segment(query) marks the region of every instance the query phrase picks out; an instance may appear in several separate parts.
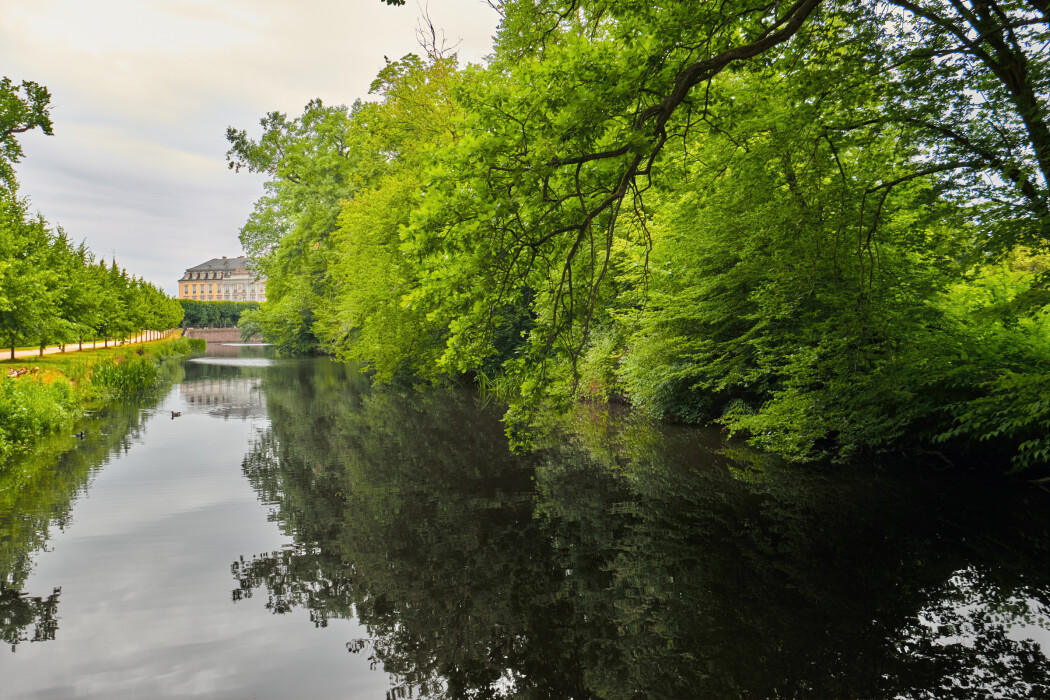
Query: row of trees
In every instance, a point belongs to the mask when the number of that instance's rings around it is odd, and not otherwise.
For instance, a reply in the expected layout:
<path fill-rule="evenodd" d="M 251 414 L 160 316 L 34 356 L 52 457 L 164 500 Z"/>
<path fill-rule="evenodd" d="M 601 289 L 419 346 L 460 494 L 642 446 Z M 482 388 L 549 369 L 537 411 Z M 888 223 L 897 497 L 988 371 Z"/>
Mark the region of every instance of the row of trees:
<path fill-rule="evenodd" d="M 259 302 L 211 301 L 203 301 L 188 299 L 179 299 L 178 302 L 184 313 L 182 321 L 184 327 L 237 327 L 241 316 L 244 311 L 259 308 Z"/>
<path fill-rule="evenodd" d="M 160 330 L 177 326 L 182 318 L 182 308 L 153 284 L 129 275 L 115 263 L 97 259 L 84 243 L 74 244 L 63 230 L 51 227 L 42 216 L 30 213 L 27 200 L 19 196 L 13 167 L 23 155 L 15 135 L 37 128 L 49 134 L 52 130 L 48 108 L 50 97 L 45 88 L 27 81 L 17 86 L 5 77 L 0 83 L 0 338 L 13 355 L 16 346 L 72 343 L 95 338 L 124 338 L 141 330 Z"/>
<path fill-rule="evenodd" d="M 285 351 L 322 351 L 370 363 L 379 378 L 472 375 L 508 401 L 511 434 L 526 443 L 540 409 L 617 394 L 657 416 L 719 423 L 796 460 L 902 448 L 930 450 L 988 448 L 989 456 L 1024 467 L 1050 462 L 1050 57 L 1050 11 L 1043 0 L 900 0 L 635 4 L 596 0 L 492 3 L 503 16 L 489 65 L 460 67 L 431 31 L 423 37 L 426 54 L 388 63 L 371 86 L 375 101 L 335 107 L 313 100 L 296 119 L 274 112 L 263 118 L 261 138 L 229 128 L 229 165 L 272 176 L 242 232 L 242 243 L 269 282 L 267 303 L 245 318 Z"/>

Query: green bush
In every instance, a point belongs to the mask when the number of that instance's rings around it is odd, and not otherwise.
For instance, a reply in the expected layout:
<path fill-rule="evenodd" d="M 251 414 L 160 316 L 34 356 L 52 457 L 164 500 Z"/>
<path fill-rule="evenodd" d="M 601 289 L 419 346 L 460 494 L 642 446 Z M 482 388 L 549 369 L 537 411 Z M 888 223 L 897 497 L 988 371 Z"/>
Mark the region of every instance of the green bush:
<path fill-rule="evenodd" d="M 17 449 L 23 449 L 41 436 L 54 432 L 71 423 L 79 414 L 80 402 L 74 387 L 68 379 L 60 377 L 46 383 L 30 378 L 13 379 L 5 377 L 0 379 L 0 462 Z"/>
<path fill-rule="evenodd" d="M 182 356 L 204 351 L 206 347 L 206 341 L 203 339 L 183 338 L 185 337 L 159 343 L 152 344 L 148 347 L 148 351 L 155 361 L 162 361 L 172 357 Z"/>
<path fill-rule="evenodd" d="M 0 466 L 13 454 L 35 448 L 40 438 L 71 427 L 83 415 L 86 408 L 147 390 L 165 381 L 171 381 L 171 372 L 160 373 L 160 361 L 203 351 L 207 342 L 199 339 L 178 338 L 173 340 L 150 343 L 139 347 L 80 352 L 32 358 L 31 365 L 43 371 L 15 379 L 0 375 Z M 29 367 L 22 363 L 4 363 L 6 368 Z M 126 352 L 126 356 L 119 356 L 116 352 Z"/>
<path fill-rule="evenodd" d="M 99 387 L 105 387 L 112 395 L 121 397 L 132 395 L 153 385 L 157 378 L 157 365 L 150 356 L 146 355 L 139 356 L 135 355 L 120 362 L 110 360 L 94 365 L 92 373 L 92 383 Z"/>

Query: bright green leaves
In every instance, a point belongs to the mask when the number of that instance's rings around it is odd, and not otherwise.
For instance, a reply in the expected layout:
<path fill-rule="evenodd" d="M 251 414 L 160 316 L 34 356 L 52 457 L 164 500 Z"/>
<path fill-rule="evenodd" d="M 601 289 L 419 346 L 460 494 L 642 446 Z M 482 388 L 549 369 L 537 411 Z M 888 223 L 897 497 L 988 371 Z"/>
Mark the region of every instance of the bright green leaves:
<path fill-rule="evenodd" d="M 250 317 L 283 351 L 304 352 L 323 347 L 344 357 L 369 358 L 386 378 L 403 365 L 413 373 L 425 366 L 423 348 L 434 342 L 434 332 L 419 328 L 426 316 L 400 300 L 416 286 L 416 270 L 407 266 L 398 227 L 406 224 L 422 186 L 423 161 L 427 153 L 453 140 L 458 114 L 452 92 L 465 76 L 456 70 L 455 59 L 434 57 L 426 61 L 411 55 L 387 64 L 373 85 L 373 92 L 383 97 L 380 103 L 356 103 L 352 109 L 326 107 L 315 99 L 296 120 L 274 112 L 262 120 L 263 134 L 256 142 L 237 130 L 228 129 L 230 167 L 271 173 L 272 178 L 242 234 L 242 242 L 257 268 L 268 277 L 268 302 Z"/>
<path fill-rule="evenodd" d="M 0 80 L 0 183 L 7 189 L 13 192 L 16 188 L 13 166 L 19 162 L 23 154 L 17 135 L 38 128 L 47 135 L 52 135 L 52 126 L 49 110 L 50 94 L 46 88 L 31 81 L 23 81 L 18 87 L 6 76 Z"/>
<path fill-rule="evenodd" d="M 257 270 L 268 278 L 268 302 L 257 315 L 278 346 L 291 353 L 315 350 L 318 343 L 312 332 L 313 312 L 325 291 L 325 263 L 321 249 L 335 228 L 341 203 L 359 191 L 384 168 L 384 157 L 367 128 L 367 120 L 361 115 L 370 108 L 357 102 L 351 110 L 344 106 L 328 107 L 319 100 L 311 100 L 299 117 L 292 119 L 275 111 L 262 119 L 263 134 L 257 141 L 248 137 L 247 132 L 229 128 L 226 136 L 231 145 L 227 157 L 231 169 L 268 173 L 267 194 L 259 200 L 241 235 L 241 242 Z"/>
<path fill-rule="evenodd" d="M 424 376 L 432 372 L 435 353 L 441 346 L 442 329 L 429 321 L 425 309 L 414 307 L 408 299 L 418 283 L 416 270 L 401 249 L 400 229 L 407 223 L 409 214 L 418 203 L 420 183 L 413 172 L 402 172 L 379 180 L 377 188 L 347 202 L 341 212 L 328 265 L 331 292 L 319 308 L 315 330 L 324 340 L 325 348 L 343 359 L 369 362 L 380 380 L 388 380 L 396 376 Z"/>
<path fill-rule="evenodd" d="M 914 446 L 950 430 L 956 442 L 978 438 L 982 397 L 998 392 L 1006 372 L 1027 373 L 1042 367 L 1034 349 L 1046 290 L 1027 281 L 1000 301 L 985 302 L 991 259 L 1011 256 L 1019 240 L 1042 250 L 1046 189 L 1039 134 L 1046 112 L 1045 18 L 1018 2 L 998 3 L 1005 15 L 984 18 L 988 3 L 889 2 L 863 4 L 808 0 L 787 4 L 560 1 L 507 2 L 490 65 L 462 69 L 442 54 L 388 61 L 371 87 L 379 101 L 340 111 L 312 102 L 299 119 L 269 114 L 258 142 L 231 130 L 231 163 L 274 176 L 244 232 L 245 245 L 269 277 L 272 300 L 252 319 L 288 349 L 320 347 L 345 359 L 366 360 L 380 379 L 471 375 L 508 404 L 507 422 L 517 444 L 525 445 L 541 409 L 618 395 L 654 413 L 694 421 L 714 420 L 766 447 L 800 460 Z M 983 441 L 1005 451 L 1016 438 L 1031 455 L 1041 409 L 1026 399 L 1009 407 L 1011 428 Z M 1013 60 L 1014 79 L 1000 70 Z"/>
<path fill-rule="evenodd" d="M 714 101 L 734 104 L 732 114 L 716 123 L 719 130 L 696 142 L 683 176 L 653 209 L 652 293 L 639 315 L 622 374 L 634 403 L 656 414 L 694 421 L 719 420 L 733 432 L 749 435 L 753 443 L 795 459 L 841 458 L 898 445 L 922 423 L 939 420 L 948 378 L 956 375 L 952 351 L 968 342 L 965 327 L 934 305 L 938 294 L 965 269 L 946 255 L 970 240 L 953 207 L 936 199 L 936 191 L 920 178 L 909 179 L 909 157 L 890 128 L 830 133 L 822 125 L 838 117 L 833 106 L 810 106 L 793 101 L 792 80 L 739 75 L 712 93 Z M 886 193 L 885 183 L 899 181 Z"/>
<path fill-rule="evenodd" d="M 34 343 L 43 335 L 48 335 L 56 316 L 58 276 L 47 265 L 53 235 L 42 220 L 29 217 L 24 202 L 5 192 L 0 192 L 0 285 L 0 338 L 6 347 Z"/>
<path fill-rule="evenodd" d="M 1050 238 L 1050 56 L 1045 49 L 1050 37 L 1050 25 L 1045 10 L 1037 10 L 1032 3 L 1022 1 L 945 3 L 933 0 L 888 0 L 889 11 L 878 17 L 885 29 L 880 42 L 896 62 L 882 117 L 909 125 L 914 138 L 924 144 L 929 158 L 941 163 L 977 161 L 988 176 L 965 183 L 969 199 L 988 201 L 985 224 L 991 236 L 988 246 L 1000 254 L 1019 244 L 1048 245 Z"/>
<path fill-rule="evenodd" d="M 510 75 L 490 70 L 461 93 L 467 113 L 460 127 L 461 139 L 435 155 L 426 196 L 414 219 L 405 244 L 409 253 L 421 257 L 426 283 L 415 295 L 414 302 L 436 311 L 451 328 L 444 364 L 461 369 L 475 367 L 494 351 L 491 340 L 503 307 L 532 294 L 531 306 L 545 334 L 535 332 L 536 344 L 569 353 L 580 342 L 568 330 L 591 315 L 613 237 L 612 201 L 605 183 L 615 181 L 636 150 L 647 148 L 644 140 L 634 138 L 630 117 L 623 113 L 634 97 L 631 75 L 640 71 L 633 57 L 612 44 L 593 43 L 567 36 L 557 47 L 549 47 L 544 60 L 526 60 Z M 621 155 L 562 163 L 565 153 L 599 153 L 620 150 Z"/>
<path fill-rule="evenodd" d="M 42 217 L 28 215 L 25 201 L 0 192 L 0 343 L 7 347 L 75 342 L 85 337 L 124 337 L 145 329 L 161 330 L 177 326 L 182 319 L 181 306 L 151 284 L 128 276 L 124 270 L 94 260 L 94 256 L 84 245 L 72 246 L 63 231 L 53 231 Z"/>

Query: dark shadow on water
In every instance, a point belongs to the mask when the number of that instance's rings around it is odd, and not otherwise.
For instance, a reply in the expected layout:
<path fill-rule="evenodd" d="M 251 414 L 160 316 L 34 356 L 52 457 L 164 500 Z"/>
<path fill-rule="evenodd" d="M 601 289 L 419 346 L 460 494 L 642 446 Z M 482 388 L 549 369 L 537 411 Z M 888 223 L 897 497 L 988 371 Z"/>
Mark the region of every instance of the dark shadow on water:
<path fill-rule="evenodd" d="M 172 365 L 177 417 L 158 414 L 156 395 L 99 413 L 84 423 L 84 441 L 63 435 L 34 459 L 0 474 L 0 640 L 11 646 L 61 638 L 60 590 L 25 590 L 34 557 L 70 521 L 73 505 L 102 466 L 141 439 L 146 419 L 249 421 L 254 427 L 240 469 L 291 544 L 276 552 L 248 552 L 231 563 L 233 602 L 280 614 L 303 609 L 317 628 L 341 618 L 360 620 L 366 634 L 344 642 L 391 676 L 390 697 L 478 698 L 1028 698 L 1049 696 L 1050 585 L 1047 494 L 1022 484 L 934 474 L 898 465 L 876 468 L 803 469 L 724 442 L 717 433 L 635 419 L 629 413 L 586 406 L 551 427 L 548 443 L 527 456 L 509 453 L 497 407 L 480 407 L 471 391 L 373 388 L 357 368 L 323 360 L 272 362 L 268 348 L 238 348 L 238 355 Z"/>
<path fill-rule="evenodd" d="M 372 390 L 355 369 L 322 360 L 262 370 L 261 385 L 271 423 L 244 458 L 242 470 L 295 546 L 242 557 L 232 564 L 235 602 L 256 598 L 275 614 L 304 607 L 317 627 L 334 618 L 356 617 L 367 627 L 369 637 L 347 641 L 350 652 L 366 654 L 396 680 L 391 697 L 816 698 L 1045 697 L 1050 691 L 1045 643 L 1050 622 L 1050 573 L 1047 569 L 1048 505 L 1045 493 L 1002 481 L 972 482 L 899 469 L 804 469 L 725 445 L 711 432 L 657 425 L 586 408 L 557 428 L 548 446 L 527 456 L 509 454 L 497 410 L 479 408 L 467 391 Z"/>

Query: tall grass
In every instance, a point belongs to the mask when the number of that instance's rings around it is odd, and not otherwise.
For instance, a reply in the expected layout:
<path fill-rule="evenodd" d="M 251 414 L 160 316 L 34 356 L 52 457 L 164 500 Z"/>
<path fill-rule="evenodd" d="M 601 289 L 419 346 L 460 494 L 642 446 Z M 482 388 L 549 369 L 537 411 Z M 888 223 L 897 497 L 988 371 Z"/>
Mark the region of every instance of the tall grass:
<path fill-rule="evenodd" d="M 127 397 L 152 388 L 158 381 L 158 368 L 161 361 L 202 351 L 205 344 L 204 340 L 180 338 L 135 346 L 134 350 L 124 347 L 93 351 L 50 355 L 0 363 L 0 466 L 13 455 L 27 452 L 44 436 L 72 427 L 87 409 Z M 7 370 L 32 367 L 30 372 L 16 378 L 7 377 Z"/>
<path fill-rule="evenodd" d="M 153 385 L 157 377 L 157 365 L 152 358 L 146 355 L 130 357 L 119 362 L 114 359 L 97 363 L 92 367 L 91 383 L 97 388 L 104 388 L 114 397 L 127 397 Z"/>
<path fill-rule="evenodd" d="M 42 436 L 56 431 L 72 423 L 81 413 L 81 401 L 73 385 L 66 377 L 60 376 L 47 382 L 32 377 L 9 380 L 6 376 L 0 382 L 0 459 L 5 461 L 9 455 L 17 451 L 24 451 Z"/>

